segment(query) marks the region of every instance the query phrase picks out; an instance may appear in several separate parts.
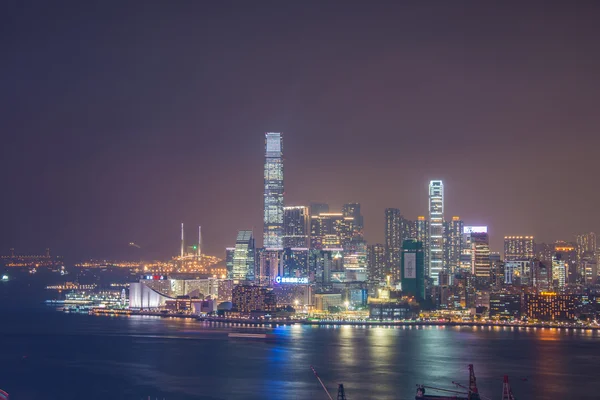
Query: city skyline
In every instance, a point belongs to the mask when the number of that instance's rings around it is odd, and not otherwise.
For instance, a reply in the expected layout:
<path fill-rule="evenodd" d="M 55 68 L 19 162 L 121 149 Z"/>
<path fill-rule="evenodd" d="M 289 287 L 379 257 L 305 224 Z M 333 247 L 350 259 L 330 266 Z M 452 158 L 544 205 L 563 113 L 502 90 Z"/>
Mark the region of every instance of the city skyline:
<path fill-rule="evenodd" d="M 577 234 L 600 231 L 600 215 L 595 211 L 600 189 L 594 187 L 600 120 L 593 106 L 598 100 L 597 6 L 545 5 L 543 15 L 535 5 L 474 5 L 468 15 L 455 6 L 347 3 L 346 7 L 274 4 L 266 14 L 246 6 L 231 11 L 222 5 L 163 5 L 144 8 L 145 17 L 131 25 L 126 17 L 140 11 L 128 5 L 99 14 L 84 4 L 64 9 L 48 7 L 44 14 L 27 7 L 7 9 L 5 83 L 1 100 L 6 116 L 0 124 L 6 134 L 0 162 L 5 191 L 0 241 L 4 255 L 13 247 L 24 253 L 48 247 L 71 258 L 131 256 L 130 242 L 138 243 L 145 257 L 169 257 L 178 251 L 178 223 L 203 227 L 204 252 L 221 256 L 225 247 L 234 245 L 237 231 L 250 228 L 261 242 L 264 132 L 282 132 L 285 136 L 286 205 L 305 205 L 320 200 L 339 212 L 344 203 L 361 203 L 366 240 L 370 243 L 384 243 L 384 209 L 397 207 L 409 220 L 427 214 L 427 183 L 435 178 L 444 181 L 446 220 L 456 214 L 469 225 L 488 225 L 492 250 L 502 252 L 504 236 L 531 235 L 539 242 L 574 239 Z M 165 29 L 157 31 L 152 21 L 166 14 Z M 115 28 L 110 36 L 100 27 L 111 25 Z M 506 40 L 507 26 L 516 40 Z M 305 33 L 308 20 L 313 29 Z"/>

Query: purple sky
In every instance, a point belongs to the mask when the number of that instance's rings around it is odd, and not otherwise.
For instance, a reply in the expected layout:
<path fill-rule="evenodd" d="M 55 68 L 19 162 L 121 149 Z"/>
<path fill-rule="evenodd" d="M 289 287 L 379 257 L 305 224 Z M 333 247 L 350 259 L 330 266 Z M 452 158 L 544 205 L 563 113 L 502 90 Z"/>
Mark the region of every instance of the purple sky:
<path fill-rule="evenodd" d="M 443 178 L 446 190 L 446 216 L 459 215 L 469 224 L 489 226 L 492 248 L 499 252 L 504 234 L 535 234 L 537 241 L 571 240 L 576 233 L 600 229 L 600 188 L 598 184 L 600 140 L 600 5 L 596 2 L 485 2 L 378 2 L 221 2 L 46 2 L 6 1 L 0 7 L 0 111 L 2 196 L 1 251 L 42 252 L 45 246 L 70 257 L 115 257 L 131 255 L 130 240 L 142 245 L 139 256 L 167 256 L 177 253 L 179 223 L 184 220 L 193 236 L 201 223 L 207 252 L 220 256 L 234 242 L 237 230 L 251 228 L 262 238 L 262 171 L 265 131 L 284 132 L 286 203 L 292 206 L 320 200 L 339 210 L 344 202 L 361 202 L 368 242 L 383 241 L 384 207 L 398 207 L 408 219 L 427 213 L 427 181 Z"/>

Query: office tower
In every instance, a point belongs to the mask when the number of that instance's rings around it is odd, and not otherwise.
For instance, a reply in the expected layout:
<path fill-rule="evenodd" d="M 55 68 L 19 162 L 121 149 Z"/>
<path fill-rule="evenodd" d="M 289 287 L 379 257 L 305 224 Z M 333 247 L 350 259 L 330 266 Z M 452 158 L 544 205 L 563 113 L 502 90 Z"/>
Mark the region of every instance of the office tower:
<path fill-rule="evenodd" d="M 552 279 L 553 287 L 558 290 L 564 289 L 567 281 L 568 262 L 563 257 L 562 253 L 558 252 L 553 256 L 552 265 Z"/>
<path fill-rule="evenodd" d="M 538 243 L 534 243 L 535 253 L 535 257 L 541 261 L 547 263 L 547 265 L 551 265 L 552 257 L 555 253 L 554 244 Z"/>
<path fill-rule="evenodd" d="M 263 244 L 264 248 L 279 249 L 283 248 L 283 213 L 284 199 L 283 160 L 282 153 L 283 149 L 282 142 L 282 138 L 280 133 L 265 133 L 265 149 L 266 147 L 264 170 L 264 229 Z"/>
<path fill-rule="evenodd" d="M 442 180 L 431 180 L 429 186 L 429 197 L 428 201 L 429 219 L 429 264 L 426 275 L 433 279 L 434 285 L 438 285 L 439 281 L 438 277 L 439 273 L 443 268 L 444 250 L 443 226 L 444 218 L 444 193 Z"/>
<path fill-rule="evenodd" d="M 490 283 L 494 289 L 500 289 L 504 285 L 505 281 L 505 264 L 501 261 L 497 260 L 495 261 L 491 261 L 490 272 Z"/>
<path fill-rule="evenodd" d="M 382 282 L 385 281 L 386 258 L 385 257 L 385 246 L 382 244 L 376 244 L 372 245 L 369 245 L 367 249 L 367 256 L 368 272 L 369 280 Z"/>
<path fill-rule="evenodd" d="M 310 216 L 317 216 L 322 213 L 329 213 L 329 205 L 325 203 L 321 203 L 311 202 L 310 205 Z"/>
<path fill-rule="evenodd" d="M 590 258 L 584 257 L 581 263 L 581 269 L 584 274 L 584 278 L 583 283 L 586 285 L 596 285 L 598 281 L 598 266 L 596 258 Z"/>
<path fill-rule="evenodd" d="M 428 249 L 429 243 L 429 222 L 425 216 L 418 216 L 415 222 L 415 228 L 414 228 L 416 240 L 423 243 L 424 257 L 425 273 L 427 277 L 427 269 L 429 265 L 429 253 Z"/>
<path fill-rule="evenodd" d="M 560 259 L 564 261 L 565 271 L 565 277 L 566 283 L 582 283 L 584 274 L 580 269 L 577 258 L 577 247 L 575 243 L 573 243 L 562 241 L 557 241 L 554 245 L 554 250 L 552 258 L 552 264 L 554 267 L 554 260 L 557 254 L 560 255 Z"/>
<path fill-rule="evenodd" d="M 531 276 L 531 285 L 539 291 L 547 291 L 551 289 L 551 282 L 552 280 L 550 268 L 549 268 L 541 261 L 537 259 L 534 259 L 531 264 L 530 272 Z"/>
<path fill-rule="evenodd" d="M 352 239 L 353 225 L 354 217 L 344 217 L 342 213 L 322 213 L 317 216 L 311 216 L 310 235 L 311 248 L 318 249 L 338 249 L 345 248 L 350 245 Z"/>
<path fill-rule="evenodd" d="M 585 234 L 577 235 L 576 241 L 577 247 L 577 253 L 578 273 L 580 277 L 580 281 L 583 283 L 585 281 L 589 281 L 585 268 L 584 264 L 589 264 L 591 260 L 596 258 L 598 254 L 597 249 L 597 245 L 596 234 L 592 232 Z"/>
<path fill-rule="evenodd" d="M 290 277 L 308 277 L 309 275 L 308 264 L 309 252 L 308 248 L 285 248 L 283 251 L 283 276 Z"/>
<path fill-rule="evenodd" d="M 413 239 L 403 241 L 402 252 L 402 262 L 401 275 L 402 291 L 404 294 L 411 295 L 419 299 L 425 299 L 425 272 L 423 243 Z"/>
<path fill-rule="evenodd" d="M 308 248 L 309 244 L 309 220 L 308 207 L 304 206 L 289 206 L 284 208 L 283 243 L 283 248 Z"/>
<path fill-rule="evenodd" d="M 490 274 L 490 261 L 489 238 L 486 226 L 464 226 L 463 231 L 464 235 L 463 240 L 463 254 L 469 254 L 471 259 L 472 272 L 476 277 L 483 278 L 489 278 Z"/>
<path fill-rule="evenodd" d="M 255 245 L 252 231 L 247 230 L 243 230 L 238 232 L 233 256 L 232 277 L 235 281 L 253 280 L 255 272 Z"/>
<path fill-rule="evenodd" d="M 460 256 L 462 252 L 463 243 L 463 235 L 464 223 L 458 216 L 454 216 L 451 221 L 445 222 L 445 262 L 448 268 L 451 273 L 455 272 L 458 268 L 460 264 Z"/>
<path fill-rule="evenodd" d="M 255 278 L 255 283 L 265 286 L 273 283 L 277 276 L 284 276 L 283 255 L 283 251 L 281 250 L 261 248 L 257 252 L 257 270 Z"/>
<path fill-rule="evenodd" d="M 361 214 L 361 210 L 360 203 L 348 203 L 343 205 L 342 209 L 342 213 L 344 217 L 348 217 L 352 218 L 351 236 L 353 240 L 362 240 L 364 236 L 363 232 L 364 228 L 364 222 L 363 217 Z"/>
<path fill-rule="evenodd" d="M 309 252 L 309 273 L 312 280 L 313 276 L 315 282 L 325 284 L 330 284 L 332 271 L 338 271 L 343 269 L 343 256 L 339 250 L 325 250 L 311 249 Z"/>
<path fill-rule="evenodd" d="M 533 236 L 504 236 L 504 261 L 510 261 L 530 259 L 534 258 L 535 254 L 535 245 Z"/>
<path fill-rule="evenodd" d="M 386 262 L 387 264 L 385 274 L 391 276 L 392 282 L 397 282 L 400 277 L 400 263 L 402 244 L 402 227 L 401 223 L 402 217 L 399 209 L 393 208 L 387 208 L 385 211 L 385 240 Z"/>
<path fill-rule="evenodd" d="M 228 279 L 232 279 L 233 273 L 233 264 L 235 249 L 235 247 L 230 247 L 226 248 L 226 263 L 227 277 Z"/>

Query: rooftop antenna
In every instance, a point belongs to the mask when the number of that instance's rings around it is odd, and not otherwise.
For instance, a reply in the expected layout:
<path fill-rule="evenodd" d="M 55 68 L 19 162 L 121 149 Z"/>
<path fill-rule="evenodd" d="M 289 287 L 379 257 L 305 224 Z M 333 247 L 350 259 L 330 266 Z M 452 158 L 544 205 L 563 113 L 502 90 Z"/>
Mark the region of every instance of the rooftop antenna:
<path fill-rule="evenodd" d="M 199 232 L 198 247 L 197 252 L 198 258 L 201 258 L 202 254 L 201 245 L 202 247 L 202 237 L 201 226 L 199 226 Z"/>
<path fill-rule="evenodd" d="M 184 256 L 184 225 L 182 221 L 181 226 L 181 244 L 180 255 L 182 259 Z"/>

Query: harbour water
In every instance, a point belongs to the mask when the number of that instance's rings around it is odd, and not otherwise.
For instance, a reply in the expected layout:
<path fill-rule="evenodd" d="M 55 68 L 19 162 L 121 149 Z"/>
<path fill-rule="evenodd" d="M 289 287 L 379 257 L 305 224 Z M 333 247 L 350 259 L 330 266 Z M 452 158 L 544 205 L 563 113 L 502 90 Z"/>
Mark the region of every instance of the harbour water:
<path fill-rule="evenodd" d="M 474 364 L 480 391 L 485 397 L 500 399 L 503 374 L 509 375 L 515 396 L 520 399 L 600 399 L 600 386 L 597 369 L 600 364 L 600 332 L 579 330 L 495 328 L 489 327 L 336 327 L 286 326 L 270 328 L 237 326 L 204 323 L 192 320 L 151 317 L 114 317 L 67 314 L 46 310 L 13 311 L 0 310 L 0 387 L 11 393 L 11 400 L 124 399 L 208 400 L 227 399 L 328 399 L 309 368 L 312 364 L 335 397 L 338 383 L 344 383 L 348 399 L 413 399 L 417 382 L 453 390 L 452 380 L 467 384 L 467 364 Z M 268 340 L 255 340 L 228 336 L 232 332 L 268 333 Z"/>

